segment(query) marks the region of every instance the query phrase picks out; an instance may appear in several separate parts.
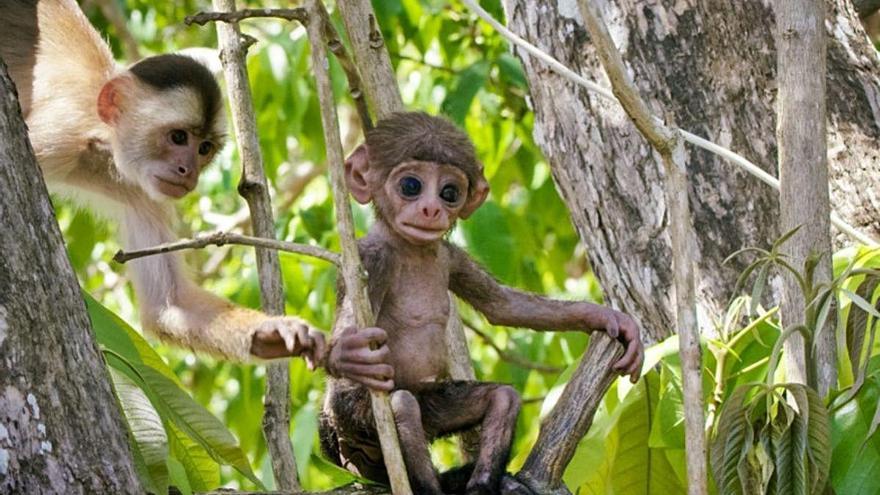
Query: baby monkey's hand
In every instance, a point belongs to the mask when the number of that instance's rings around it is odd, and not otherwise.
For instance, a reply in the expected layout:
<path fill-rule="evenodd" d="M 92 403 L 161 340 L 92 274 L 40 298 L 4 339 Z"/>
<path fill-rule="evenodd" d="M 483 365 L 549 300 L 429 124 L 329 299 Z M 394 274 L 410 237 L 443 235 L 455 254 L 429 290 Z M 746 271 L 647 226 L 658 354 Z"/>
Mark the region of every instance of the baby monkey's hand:
<path fill-rule="evenodd" d="M 344 377 L 375 390 L 388 391 L 392 390 L 394 386 L 394 369 L 389 363 L 390 352 L 385 343 L 387 339 L 387 334 L 383 329 L 375 327 L 359 329 L 350 326 L 334 337 L 329 354 L 326 366 L 328 373 L 333 376 Z"/>
<path fill-rule="evenodd" d="M 639 377 L 644 358 L 644 347 L 640 339 L 640 330 L 635 321 L 628 315 L 614 309 L 589 303 L 583 303 L 586 314 L 585 318 L 590 328 L 594 330 L 603 330 L 612 338 L 617 340 L 623 344 L 625 348 L 624 354 L 611 368 L 622 375 L 630 375 L 630 382 L 635 383 Z"/>

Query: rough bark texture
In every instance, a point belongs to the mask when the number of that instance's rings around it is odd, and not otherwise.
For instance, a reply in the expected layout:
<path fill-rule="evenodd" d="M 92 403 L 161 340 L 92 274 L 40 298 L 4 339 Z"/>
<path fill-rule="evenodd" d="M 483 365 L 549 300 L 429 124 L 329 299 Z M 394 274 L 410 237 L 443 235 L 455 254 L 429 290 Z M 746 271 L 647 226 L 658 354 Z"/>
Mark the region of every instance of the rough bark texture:
<path fill-rule="evenodd" d="M 535 137 L 553 167 L 554 178 L 585 244 L 609 302 L 640 320 L 650 341 L 669 335 L 673 327 L 671 254 L 662 166 L 653 158 L 650 146 L 635 129 L 621 109 L 550 72 L 542 63 L 517 50 L 523 61 L 536 114 Z M 631 76 L 650 106 L 659 104 L 674 117 L 675 124 L 733 149 L 776 175 L 774 14 L 769 1 L 732 2 L 719 0 L 596 0 Z M 829 0 L 827 5 L 828 49 L 828 131 L 832 205 L 843 218 L 876 238 L 880 236 L 880 152 L 876 145 L 880 132 L 880 85 L 877 54 L 868 42 L 849 0 Z M 768 187 L 710 153 L 688 147 L 689 194 L 699 246 L 698 300 L 703 314 L 719 314 L 746 260 L 720 265 L 726 256 L 745 245 L 765 246 L 777 236 L 778 200 Z M 578 14 L 575 0 L 550 1 L 504 0 L 510 28 L 585 76 L 609 85 Z"/>
<path fill-rule="evenodd" d="M 627 73 L 617 48 L 595 3 L 588 0 L 578 0 L 579 10 L 616 96 L 631 120 L 661 158 L 666 176 L 666 201 L 668 205 L 668 223 L 672 247 L 673 283 L 675 292 L 676 320 L 682 369 L 688 490 L 689 495 L 702 495 L 707 493 L 706 447 L 705 422 L 703 411 L 702 358 L 696 312 L 695 235 L 689 207 L 686 155 L 682 139 L 676 131 L 658 123 L 635 88 Z"/>
<path fill-rule="evenodd" d="M 603 333 L 595 332 L 591 338 L 590 344 L 582 359 L 553 409 L 542 423 L 537 440 L 521 471 L 515 476 L 522 481 L 536 494 L 565 494 L 570 493 L 562 481 L 562 476 L 572 457 L 580 440 L 590 428 L 596 409 L 616 376 L 611 371 L 611 365 L 623 355 L 623 347 Z M 597 373 L 592 370 L 606 370 Z"/>
<path fill-rule="evenodd" d="M 19 106 L 4 64 L 0 60 L 0 218 L 0 333 L 0 493 L 142 493 L 127 440 L 127 431 L 109 382 L 109 377 L 94 339 L 78 283 L 68 259 L 45 185 L 29 144 Z"/>
<path fill-rule="evenodd" d="M 798 232 L 785 244 L 784 251 L 790 255 L 792 264 L 800 269 L 809 256 L 829 253 L 831 249 L 830 235 L 827 152 L 825 137 L 826 107 L 825 103 L 826 41 L 824 26 L 824 0 L 800 1 L 776 0 L 778 61 L 777 132 L 780 184 L 780 229 L 783 233 L 799 227 Z M 785 343 L 790 380 L 816 387 L 823 398 L 836 382 L 836 355 L 835 334 L 831 328 L 826 328 L 815 343 L 815 354 L 808 359 L 811 349 L 805 350 L 803 336 L 796 334 Z M 785 273 L 781 318 L 785 326 L 804 324 L 805 295 L 794 276 Z M 832 277 L 831 258 L 825 254 L 816 269 L 814 284 L 827 283 Z"/>
<path fill-rule="evenodd" d="M 246 66 L 246 48 L 237 24 L 219 23 L 217 27 L 225 76 L 230 97 L 230 103 L 234 129 L 241 155 L 243 170 L 238 189 L 247 202 L 251 215 L 251 222 L 255 236 L 275 239 L 275 232 L 273 214 L 259 144 L 251 91 Z M 290 420 L 290 388 L 289 365 L 285 362 L 267 364 L 267 379 L 262 426 L 272 464 L 273 472 L 277 486 L 284 490 L 299 490 L 299 485 L 293 449 L 289 436 Z M 283 315 L 285 310 L 280 264 L 277 251 L 257 247 L 256 253 L 260 284 L 262 307 L 267 314 Z M 214 0 L 213 5 L 216 11 L 227 12 L 236 11 L 235 0 Z"/>

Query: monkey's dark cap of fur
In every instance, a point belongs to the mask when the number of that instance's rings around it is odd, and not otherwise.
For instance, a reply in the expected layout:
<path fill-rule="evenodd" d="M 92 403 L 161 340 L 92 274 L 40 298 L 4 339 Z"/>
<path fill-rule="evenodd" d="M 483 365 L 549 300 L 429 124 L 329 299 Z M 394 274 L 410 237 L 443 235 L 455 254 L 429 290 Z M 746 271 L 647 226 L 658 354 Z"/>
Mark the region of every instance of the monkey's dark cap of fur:
<path fill-rule="evenodd" d="M 399 112 L 377 122 L 376 127 L 367 132 L 366 139 L 370 163 L 388 171 L 398 164 L 414 160 L 453 165 L 461 169 L 467 176 L 471 186 L 478 182 L 482 168 L 477 159 L 474 147 L 468 136 L 448 120 L 421 112 Z"/>
<path fill-rule="evenodd" d="M 210 125 L 221 106 L 221 93 L 218 83 L 210 71 L 202 64 L 190 57 L 177 54 L 164 54 L 143 59 L 131 67 L 130 71 L 142 81 L 160 91 L 180 87 L 191 88 L 199 94 L 202 100 L 204 110 L 203 121 L 206 127 Z"/>

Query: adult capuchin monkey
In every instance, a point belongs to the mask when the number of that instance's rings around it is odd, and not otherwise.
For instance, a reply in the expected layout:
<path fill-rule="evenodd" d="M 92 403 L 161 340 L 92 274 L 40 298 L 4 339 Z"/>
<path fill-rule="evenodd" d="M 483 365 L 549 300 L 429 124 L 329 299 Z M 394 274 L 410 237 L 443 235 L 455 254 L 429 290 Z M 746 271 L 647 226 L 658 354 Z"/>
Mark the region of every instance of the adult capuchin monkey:
<path fill-rule="evenodd" d="M 346 345 L 339 343 L 331 350 L 327 366 L 331 375 L 348 374 L 346 378 L 330 380 L 320 427 L 322 449 L 331 460 L 377 482 L 387 479 L 366 387 L 391 391 L 391 404 L 413 493 L 424 494 L 456 493 L 481 494 L 529 492 L 510 477 L 503 479 L 520 404 L 517 392 L 506 384 L 450 380 L 443 334 L 450 314 L 447 293 L 449 289 L 487 317 L 490 323 L 544 330 L 604 331 L 624 344 L 626 352 L 612 367 L 636 381 L 643 361 L 643 347 L 639 339 L 639 329 L 632 318 L 613 309 L 585 302 L 553 300 L 500 285 L 462 250 L 443 239 L 458 218 L 468 218 L 485 200 L 489 189 L 469 138 L 448 121 L 421 113 L 399 113 L 379 122 L 366 136 L 366 143 L 358 148 L 345 163 L 345 177 L 354 198 L 362 204 L 373 202 L 378 220 L 359 242 L 359 250 L 368 274 L 368 293 L 379 326 L 387 331 L 390 357 L 385 380 L 365 379 L 351 373 L 358 371 Z M 430 460 L 429 441 L 468 429 L 481 425 L 480 449 L 475 464 L 438 476 Z M 333 337 L 346 337 L 353 314 L 349 298 L 342 299 Z"/>
<path fill-rule="evenodd" d="M 121 221 L 126 249 L 137 249 L 175 240 L 169 226 L 170 202 L 195 189 L 201 170 L 208 165 L 224 141 L 225 125 L 220 89 L 211 72 L 193 59 L 179 55 L 161 55 L 144 59 L 125 69 L 117 66 L 108 47 L 73 0 L 0 0 L 0 53 L 18 90 L 33 149 L 48 184 L 56 191 L 87 204 L 97 213 Z M 201 289 L 189 279 L 177 255 L 166 254 L 134 261 L 130 267 L 144 328 L 175 343 L 231 359 L 268 358 L 302 355 L 312 364 L 321 362 L 326 349 L 323 335 L 295 317 L 273 317 L 232 304 Z M 358 358 L 374 359 L 369 343 L 384 336 L 379 329 L 358 332 L 354 346 Z"/>

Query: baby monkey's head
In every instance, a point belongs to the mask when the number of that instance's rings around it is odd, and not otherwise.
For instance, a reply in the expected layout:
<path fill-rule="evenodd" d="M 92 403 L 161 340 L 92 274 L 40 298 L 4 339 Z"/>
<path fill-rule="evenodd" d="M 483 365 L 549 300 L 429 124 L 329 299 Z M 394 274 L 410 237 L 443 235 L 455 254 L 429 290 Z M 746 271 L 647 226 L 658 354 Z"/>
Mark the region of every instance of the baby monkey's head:
<path fill-rule="evenodd" d="M 387 224 L 394 232 L 412 244 L 423 245 L 440 240 L 453 225 L 457 218 L 467 218 L 481 205 L 490 190 L 470 139 L 460 130 L 447 120 L 418 112 L 395 113 L 379 122 L 375 128 L 367 132 L 366 143 L 358 147 L 345 163 L 346 180 L 355 199 L 363 204 L 373 201 L 379 220 Z"/>

